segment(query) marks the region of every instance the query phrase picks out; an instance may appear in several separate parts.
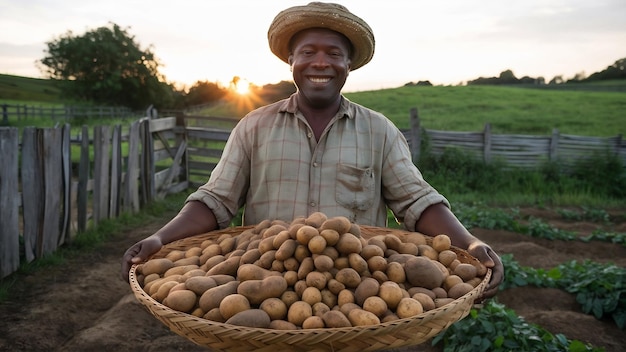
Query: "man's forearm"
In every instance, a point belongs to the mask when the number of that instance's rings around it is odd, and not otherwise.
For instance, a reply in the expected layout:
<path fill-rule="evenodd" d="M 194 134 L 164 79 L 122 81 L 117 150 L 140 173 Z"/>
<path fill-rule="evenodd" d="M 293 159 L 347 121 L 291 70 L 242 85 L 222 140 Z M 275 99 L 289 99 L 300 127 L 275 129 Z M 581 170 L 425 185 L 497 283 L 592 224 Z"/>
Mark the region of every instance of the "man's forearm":
<path fill-rule="evenodd" d="M 153 235 L 158 237 L 164 245 L 165 244 L 181 239 L 214 230 L 218 227 L 216 218 L 211 210 L 203 203 L 196 201 L 191 201 L 186 203 L 178 214 L 164 226 Z"/>

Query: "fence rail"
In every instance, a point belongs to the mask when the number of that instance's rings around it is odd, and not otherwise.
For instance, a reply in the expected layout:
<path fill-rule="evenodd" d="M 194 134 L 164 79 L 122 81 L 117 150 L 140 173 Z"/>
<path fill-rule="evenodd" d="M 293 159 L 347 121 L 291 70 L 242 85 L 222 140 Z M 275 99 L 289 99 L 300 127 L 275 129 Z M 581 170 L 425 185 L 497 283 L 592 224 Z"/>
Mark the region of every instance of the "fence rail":
<path fill-rule="evenodd" d="M 1 114 L 0 122 L 4 125 L 8 125 L 9 118 L 18 121 L 39 118 L 49 118 L 53 120 L 70 121 L 78 118 L 85 119 L 106 119 L 117 118 L 126 119 L 138 116 L 137 114 L 125 107 L 95 106 L 83 106 L 50 107 L 4 104 L 0 104 Z"/>
<path fill-rule="evenodd" d="M 31 261 L 53 252 L 60 246 L 73 240 L 76 234 L 106 219 L 113 219 L 125 212 L 136 212 L 145 205 L 170 193 L 177 193 L 205 182 L 221 156 L 224 145 L 237 121 L 229 118 L 179 115 L 175 117 L 156 118 L 151 114 L 126 126 L 122 135 L 122 125 L 94 127 L 92 132 L 84 125 L 79 136 L 70 137 L 70 124 L 52 128 L 25 128 L 20 140 L 17 127 L 0 127 L 0 242 L 0 279 L 16 271 L 21 260 Z M 626 166 L 626 146 L 621 136 L 602 138 L 558 134 L 557 129 L 549 136 L 492 134 L 489 124 L 480 132 L 451 132 L 423 129 L 416 109 L 412 109 L 409 115 L 411 128 L 402 131 L 409 143 L 413 158 L 417 161 L 421 153 L 442 154 L 447 148 L 456 147 L 488 162 L 500 159 L 512 167 L 535 168 L 549 160 L 556 160 L 568 166 L 583 158 L 595 157 L 599 153 L 616 153 Z M 78 158 L 71 157 L 72 143 L 80 150 Z M 420 149 L 422 145 L 428 145 L 427 152 Z M 427 143 L 421 143 L 422 138 L 428 138 Z"/>

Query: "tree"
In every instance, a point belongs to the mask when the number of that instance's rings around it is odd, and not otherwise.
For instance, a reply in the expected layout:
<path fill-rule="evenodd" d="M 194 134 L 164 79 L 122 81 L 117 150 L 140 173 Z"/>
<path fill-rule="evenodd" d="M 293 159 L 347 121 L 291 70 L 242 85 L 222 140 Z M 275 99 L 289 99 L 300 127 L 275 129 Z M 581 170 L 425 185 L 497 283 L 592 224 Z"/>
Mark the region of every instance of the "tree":
<path fill-rule="evenodd" d="M 189 90 L 185 98 L 185 102 L 187 106 L 191 106 L 214 102 L 218 101 L 226 95 L 226 90 L 220 87 L 217 83 L 213 83 L 206 81 L 197 81 Z"/>
<path fill-rule="evenodd" d="M 62 84 L 61 89 L 67 98 L 110 105 L 144 108 L 151 104 L 157 107 L 168 106 L 173 103 L 173 87 L 165 82 L 165 78 L 157 71 L 160 65 L 150 47 L 143 51 L 127 30 L 109 22 L 109 27 L 102 27 L 88 31 L 82 35 L 75 35 L 71 30 L 47 43 L 46 56 L 40 61 L 41 69 L 49 78 L 57 80 Z"/>

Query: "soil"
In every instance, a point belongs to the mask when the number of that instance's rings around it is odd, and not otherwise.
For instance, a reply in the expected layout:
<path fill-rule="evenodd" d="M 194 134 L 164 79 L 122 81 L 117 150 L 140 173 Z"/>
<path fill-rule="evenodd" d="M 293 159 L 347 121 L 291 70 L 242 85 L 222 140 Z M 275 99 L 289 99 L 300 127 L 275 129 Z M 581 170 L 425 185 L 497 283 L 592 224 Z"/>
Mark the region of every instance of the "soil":
<path fill-rule="evenodd" d="M 159 229 L 173 214 L 168 214 L 161 219 L 157 219 L 148 226 L 113 236 L 97 250 L 67 258 L 64 264 L 43 268 L 27 276 L 21 275 L 13 288 L 9 299 L 0 305 L 0 351 L 204 351 L 208 350 L 174 333 L 151 315 L 135 298 L 128 284 L 119 277 L 121 255 L 128 246 Z M 502 290 L 495 299 L 524 318 L 526 322 L 538 325 L 554 334 L 563 334 L 569 339 L 578 340 L 609 351 L 626 351 L 626 333 L 610 320 L 600 320 L 582 312 L 573 295 L 557 289 L 526 287 Z M 494 249 L 501 254 L 510 253 L 521 265 L 548 269 L 571 260 L 581 261 L 588 259 L 598 262 L 611 262 L 626 268 L 626 246 L 604 242 L 558 241 L 538 239 L 518 233 L 480 229 L 471 229 L 475 235 L 491 244 Z M 554 211 L 543 209 L 521 209 L 521 214 L 542 219 L 554 227 L 586 235 L 599 228 L 613 232 L 626 233 L 626 222 L 623 209 L 614 214 L 619 221 L 608 224 L 564 220 Z M 441 350 L 427 343 L 417 346 L 404 348 L 396 351 L 424 351 L 435 352 Z"/>

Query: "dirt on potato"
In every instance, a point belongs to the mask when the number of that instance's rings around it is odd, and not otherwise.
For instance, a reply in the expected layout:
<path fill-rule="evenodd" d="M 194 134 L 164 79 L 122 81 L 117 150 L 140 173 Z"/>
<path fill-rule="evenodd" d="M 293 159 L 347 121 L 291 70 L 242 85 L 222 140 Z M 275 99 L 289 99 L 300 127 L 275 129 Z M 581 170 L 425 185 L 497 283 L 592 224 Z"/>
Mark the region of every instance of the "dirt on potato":
<path fill-rule="evenodd" d="M 0 351 L 206 351 L 208 350 L 172 332 L 148 312 L 135 298 L 128 284 L 119 277 L 121 257 L 126 248 L 155 231 L 175 214 L 167 214 L 147 226 L 113 236 L 96 250 L 68 258 L 64 264 L 39 270 L 29 276 L 21 276 L 14 286 L 10 299 L 0 305 Z M 583 313 L 574 296 L 562 290 L 527 286 L 503 291 L 498 294 L 497 301 L 512 309 L 529 323 L 536 324 L 554 334 L 558 334 L 603 348 L 607 351 L 626 351 L 625 333 L 610 320 L 599 320 L 591 315 Z M 471 229 L 476 236 L 488 242 L 500 254 L 510 253 L 520 265 L 548 269 L 571 260 L 583 261 L 587 259 L 598 262 L 610 262 L 626 268 L 626 246 L 604 242 L 562 241 L 546 240 L 512 232 L 478 229 Z M 613 232 L 626 232 L 626 222 L 623 215 L 617 217 L 622 222 L 607 224 L 563 220 L 557 212 L 544 209 L 521 209 L 521 214 L 530 215 L 549 223 L 552 227 L 575 232 L 583 236 L 597 229 Z M 421 345 L 399 349 L 394 351 L 442 351 L 426 343 Z"/>

